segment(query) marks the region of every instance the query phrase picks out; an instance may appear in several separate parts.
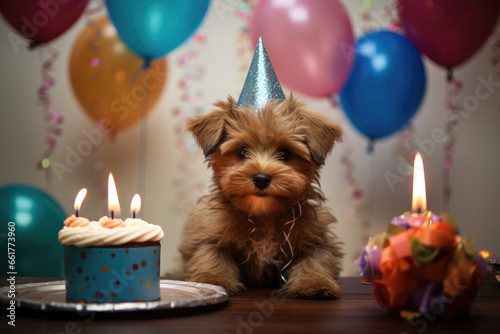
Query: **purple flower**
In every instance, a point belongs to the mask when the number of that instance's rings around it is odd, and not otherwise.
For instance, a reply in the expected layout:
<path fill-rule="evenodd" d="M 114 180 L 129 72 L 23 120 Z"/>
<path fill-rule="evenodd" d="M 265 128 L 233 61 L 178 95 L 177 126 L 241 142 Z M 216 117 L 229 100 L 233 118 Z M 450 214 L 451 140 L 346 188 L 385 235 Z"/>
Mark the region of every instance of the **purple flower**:
<path fill-rule="evenodd" d="M 369 280 L 378 279 L 382 277 L 379 267 L 380 263 L 382 250 L 364 247 L 362 254 L 353 262 L 360 267 L 360 273 L 364 276 Z"/>

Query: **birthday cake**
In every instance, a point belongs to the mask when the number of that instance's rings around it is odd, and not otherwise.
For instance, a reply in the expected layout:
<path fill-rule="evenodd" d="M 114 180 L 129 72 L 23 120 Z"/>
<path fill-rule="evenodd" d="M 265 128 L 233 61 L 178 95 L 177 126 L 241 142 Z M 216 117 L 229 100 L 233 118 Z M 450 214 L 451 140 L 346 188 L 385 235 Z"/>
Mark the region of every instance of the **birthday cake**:
<path fill-rule="evenodd" d="M 90 221 L 85 218 L 72 215 L 65 220 L 64 226 L 59 232 L 59 240 L 64 246 L 64 256 L 66 287 L 66 297 L 68 301 L 77 302 L 118 302 L 153 301 L 160 299 L 160 240 L 165 236 L 161 226 L 150 224 L 143 220 L 129 218 L 125 220 L 103 217 L 97 221 Z"/>

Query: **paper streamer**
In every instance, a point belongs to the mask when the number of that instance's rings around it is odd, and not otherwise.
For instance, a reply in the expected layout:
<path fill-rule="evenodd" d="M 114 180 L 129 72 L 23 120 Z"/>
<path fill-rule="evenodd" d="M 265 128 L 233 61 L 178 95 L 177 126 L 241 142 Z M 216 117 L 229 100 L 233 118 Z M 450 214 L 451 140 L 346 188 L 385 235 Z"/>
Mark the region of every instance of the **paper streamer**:
<path fill-rule="evenodd" d="M 201 180 L 197 171 L 203 160 L 203 156 L 191 134 L 185 131 L 185 126 L 187 119 L 193 116 L 204 114 L 205 110 L 201 105 L 201 100 L 203 96 L 203 91 L 200 85 L 200 81 L 204 78 L 206 70 L 204 66 L 199 59 L 204 49 L 206 41 L 206 36 L 201 32 L 197 32 L 185 45 L 176 61 L 183 74 L 178 82 L 178 87 L 182 90 L 181 95 L 182 104 L 173 108 L 172 114 L 175 120 L 174 129 L 174 144 L 181 154 L 178 165 L 181 176 L 173 181 L 173 185 L 177 190 L 177 196 L 182 210 L 185 214 L 193 208 L 195 201 L 202 193 L 204 188 L 204 184 Z"/>
<path fill-rule="evenodd" d="M 46 188 L 52 191 L 52 156 L 57 145 L 57 140 L 62 134 L 63 117 L 59 114 L 51 111 L 51 98 L 49 93 L 55 83 L 55 79 L 51 73 L 54 65 L 59 56 L 59 52 L 47 42 L 43 47 L 38 48 L 38 55 L 41 65 L 40 69 L 42 81 L 42 85 L 37 90 L 38 101 L 42 106 L 42 114 L 44 123 L 45 131 L 44 137 L 45 149 L 40 160 L 38 162 L 36 167 L 40 170 L 45 171 Z"/>
<path fill-rule="evenodd" d="M 360 236 L 360 242 L 363 243 L 368 239 L 370 227 L 370 218 L 373 207 L 376 181 L 373 174 L 373 169 L 369 179 L 368 191 L 361 184 L 355 176 L 356 167 L 354 161 L 351 157 L 354 153 L 354 149 L 348 137 L 344 132 L 342 143 L 339 144 L 342 150 L 340 162 L 344 170 L 344 179 L 349 189 L 351 198 L 353 202 L 353 206 L 346 208 L 344 213 L 346 217 L 359 221 L 361 233 Z M 340 108 L 340 105 L 336 96 L 333 95 L 329 97 L 329 102 L 334 109 Z M 344 127 L 346 123 L 345 118 L 341 118 L 336 121 L 341 127 Z M 374 159 L 374 154 L 372 154 L 370 159 Z"/>
<path fill-rule="evenodd" d="M 454 102 L 454 97 L 459 93 L 462 88 L 461 82 L 455 79 L 453 75 L 453 71 L 450 67 L 447 71 L 446 98 L 445 96 L 446 110 L 449 116 L 445 120 L 445 134 L 446 136 L 443 142 L 444 152 L 444 158 L 442 168 L 442 184 L 443 212 L 449 212 L 450 208 L 450 202 L 452 190 L 451 188 L 450 179 L 451 170 L 453 163 L 453 153 L 455 148 L 456 140 L 455 127 L 458 126 L 461 118 L 458 115 L 461 110 L 461 106 Z M 449 117 L 451 116 L 456 116 L 458 117 Z"/>

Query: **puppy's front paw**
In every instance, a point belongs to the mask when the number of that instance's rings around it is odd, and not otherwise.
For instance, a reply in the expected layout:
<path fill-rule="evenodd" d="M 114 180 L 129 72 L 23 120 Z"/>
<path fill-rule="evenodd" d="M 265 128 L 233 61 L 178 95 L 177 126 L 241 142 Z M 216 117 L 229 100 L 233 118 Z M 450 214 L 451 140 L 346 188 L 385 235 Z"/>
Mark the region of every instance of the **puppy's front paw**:
<path fill-rule="evenodd" d="M 231 279 L 226 277 L 216 276 L 208 274 L 196 274 L 198 275 L 193 275 L 188 279 L 191 281 L 204 283 L 218 285 L 223 287 L 227 290 L 230 295 L 233 295 L 239 292 L 245 291 L 245 287 L 240 281 Z"/>
<path fill-rule="evenodd" d="M 286 284 L 283 288 L 284 293 L 289 297 L 295 298 L 312 299 L 322 300 L 329 299 L 336 299 L 340 297 L 341 289 L 339 284 L 336 280 L 329 278 L 320 279 L 318 278 L 304 278 Z"/>

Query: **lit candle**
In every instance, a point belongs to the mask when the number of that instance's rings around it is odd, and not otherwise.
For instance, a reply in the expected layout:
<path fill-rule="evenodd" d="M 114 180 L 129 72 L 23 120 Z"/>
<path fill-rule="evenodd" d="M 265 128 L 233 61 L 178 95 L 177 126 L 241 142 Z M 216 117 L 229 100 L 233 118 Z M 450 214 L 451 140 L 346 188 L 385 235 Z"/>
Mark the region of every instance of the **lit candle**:
<path fill-rule="evenodd" d="M 86 188 L 82 188 L 78 193 L 75 199 L 74 204 L 75 216 L 78 217 L 79 215 L 79 211 L 81 207 L 83 201 L 86 196 L 87 192 L 87 190 Z"/>
<path fill-rule="evenodd" d="M 420 153 L 416 153 L 414 161 L 413 176 L 412 205 L 412 210 L 404 213 L 400 216 L 393 219 L 392 224 L 406 228 L 408 227 L 419 227 L 423 225 L 430 225 L 434 222 L 441 220 L 439 216 L 427 210 L 426 192 L 426 188 L 424 168 L 422 157 Z"/>
<path fill-rule="evenodd" d="M 118 196 L 116 187 L 114 179 L 111 173 L 110 172 L 108 179 L 108 210 L 110 213 L 110 218 L 113 219 L 115 214 L 120 214 L 121 211 Z"/>
<path fill-rule="evenodd" d="M 132 218 L 136 218 L 136 214 L 140 211 L 141 207 L 141 198 L 139 194 L 135 194 L 133 198 L 132 198 L 130 210 L 131 210 Z"/>
<path fill-rule="evenodd" d="M 425 177 L 423 161 L 420 153 L 416 153 L 414 161 L 413 182 L 412 205 L 412 212 L 419 214 L 426 211 L 426 192 Z"/>

